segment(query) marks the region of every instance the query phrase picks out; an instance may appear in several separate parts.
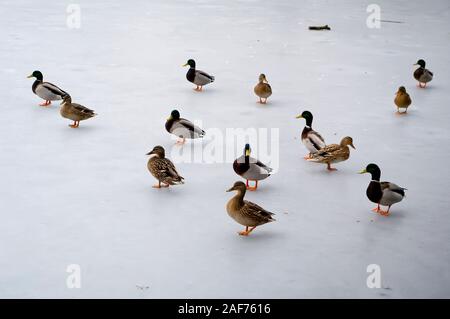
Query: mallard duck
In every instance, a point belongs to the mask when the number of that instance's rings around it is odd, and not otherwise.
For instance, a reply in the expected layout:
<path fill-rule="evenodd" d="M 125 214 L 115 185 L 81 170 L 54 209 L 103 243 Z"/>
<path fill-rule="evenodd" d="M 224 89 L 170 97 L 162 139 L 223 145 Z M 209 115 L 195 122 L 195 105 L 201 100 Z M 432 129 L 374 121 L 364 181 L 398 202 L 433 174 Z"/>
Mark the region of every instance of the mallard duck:
<path fill-rule="evenodd" d="M 397 113 L 401 114 L 405 114 L 407 113 L 407 109 L 411 103 L 411 99 L 409 95 L 406 91 L 405 87 L 401 86 L 398 90 L 395 97 L 394 101 L 397 107 Z M 404 112 L 400 112 L 400 108 L 405 109 L 405 111 Z"/>
<path fill-rule="evenodd" d="M 65 95 L 61 104 L 60 113 L 62 117 L 72 120 L 75 123 L 68 125 L 73 128 L 79 128 L 79 122 L 93 117 L 97 115 L 94 111 L 88 108 L 76 103 L 72 103 L 71 97 L 69 95 Z"/>
<path fill-rule="evenodd" d="M 316 153 L 318 151 L 326 146 L 325 142 L 322 136 L 317 132 L 312 129 L 313 116 L 311 112 L 305 110 L 302 114 L 297 116 L 296 119 L 303 118 L 306 120 L 306 125 L 303 130 L 301 135 L 301 139 L 306 148 L 310 151 L 309 155 L 308 155 L 303 158 L 307 159 L 311 158 L 312 154 Z"/>
<path fill-rule="evenodd" d="M 312 154 L 312 158 L 308 159 L 308 161 L 327 164 L 327 169 L 331 171 L 337 170 L 336 168 L 332 168 L 330 164 L 341 162 L 347 160 L 350 156 L 350 150 L 348 146 L 351 146 L 354 150 L 353 139 L 348 136 L 343 138 L 339 144 L 331 144 L 323 148 L 316 153 Z"/>
<path fill-rule="evenodd" d="M 248 190 L 253 191 L 257 189 L 259 180 L 262 180 L 270 176 L 272 169 L 258 160 L 254 158 L 250 157 L 251 153 L 251 149 L 249 144 L 246 144 L 244 150 L 244 154 L 235 160 L 233 164 L 233 168 L 236 173 L 242 177 L 246 179 L 246 185 Z M 254 187 L 249 186 L 249 180 L 256 182 Z"/>
<path fill-rule="evenodd" d="M 249 201 L 243 200 L 246 192 L 246 185 L 242 182 L 238 181 L 230 188 L 226 192 L 237 191 L 236 195 L 228 201 L 226 208 L 229 216 L 237 222 L 242 225 L 246 227 L 245 231 L 238 232 L 238 234 L 244 236 L 248 236 L 256 227 L 276 220 L 271 216 L 276 215 Z"/>
<path fill-rule="evenodd" d="M 406 188 L 402 188 L 395 184 L 390 182 L 380 182 L 381 172 L 380 168 L 375 164 L 372 163 L 358 173 L 360 174 L 371 173 L 371 180 L 366 191 L 366 194 L 369 200 L 377 204 L 376 208 L 371 210 L 384 216 L 388 216 L 389 214 L 390 207 L 394 204 L 402 201 L 405 196 L 405 192 Z M 388 210 L 386 211 L 381 210 L 380 205 L 388 206 Z"/>
<path fill-rule="evenodd" d="M 210 75 L 205 72 L 198 70 L 196 70 L 196 63 L 193 59 L 189 59 L 186 64 L 182 65 L 184 67 L 189 65 L 190 67 L 186 75 L 187 80 L 193 83 L 197 86 L 195 89 L 197 91 L 202 91 L 202 87 L 210 83 L 214 82 L 215 78 L 215 77 Z"/>
<path fill-rule="evenodd" d="M 173 110 L 170 115 L 166 122 L 165 127 L 168 132 L 175 135 L 182 139 L 175 143 L 181 145 L 185 143 L 186 138 L 190 139 L 203 138 L 206 133 L 202 129 L 195 125 L 190 121 L 184 118 L 180 118 L 180 114 L 178 110 Z"/>
<path fill-rule="evenodd" d="M 36 70 L 30 75 L 26 78 L 36 78 L 32 86 L 32 90 L 36 95 L 45 100 L 46 101 L 38 105 L 43 106 L 49 106 L 51 103 L 51 101 L 60 100 L 65 96 L 69 94 L 50 82 L 43 82 L 43 76 L 40 71 Z"/>
<path fill-rule="evenodd" d="M 173 163 L 169 159 L 165 158 L 165 149 L 161 146 L 156 146 L 146 155 L 150 155 L 147 165 L 148 169 L 153 176 L 158 180 L 158 184 L 153 186 L 155 188 L 168 187 L 171 185 L 175 185 L 184 184 L 184 178 L 179 175 Z"/>
<path fill-rule="evenodd" d="M 259 83 L 254 87 L 254 91 L 257 96 L 259 97 L 259 103 L 264 104 L 266 104 L 267 100 L 272 94 L 272 90 L 270 85 L 269 85 L 267 80 L 265 74 L 260 74 L 259 79 Z"/>
<path fill-rule="evenodd" d="M 426 63 L 423 59 L 419 59 L 415 65 L 419 65 L 419 68 L 416 69 L 413 74 L 415 79 L 419 82 L 418 86 L 422 88 L 425 88 L 427 83 L 431 81 L 433 78 L 433 73 L 427 69 L 425 67 Z"/>

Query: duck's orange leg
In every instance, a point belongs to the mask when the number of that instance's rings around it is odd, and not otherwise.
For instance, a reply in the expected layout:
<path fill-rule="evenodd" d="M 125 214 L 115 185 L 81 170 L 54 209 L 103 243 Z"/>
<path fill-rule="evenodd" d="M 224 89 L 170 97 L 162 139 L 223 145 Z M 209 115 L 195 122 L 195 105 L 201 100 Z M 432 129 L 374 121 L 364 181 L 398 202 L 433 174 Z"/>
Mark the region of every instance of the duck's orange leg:
<path fill-rule="evenodd" d="M 73 124 L 70 124 L 69 127 L 73 128 L 77 128 L 78 127 L 77 122 L 78 121 L 74 121 Z"/>
<path fill-rule="evenodd" d="M 186 138 L 184 137 L 183 136 L 182 140 L 176 140 L 178 141 L 174 144 L 179 145 L 184 145 L 186 141 Z"/>
<path fill-rule="evenodd" d="M 239 235 L 244 236 L 248 236 L 256 227 L 257 226 L 251 227 L 250 226 L 250 230 L 248 226 L 247 225 L 245 231 L 238 232 Z"/>
<path fill-rule="evenodd" d="M 257 189 L 258 183 L 257 179 L 255 182 L 255 186 L 250 186 L 249 184 L 249 180 L 246 181 L 247 190 L 252 191 L 256 191 Z"/>
<path fill-rule="evenodd" d="M 337 169 L 336 168 L 332 168 L 330 163 L 327 163 L 327 170 L 330 171 L 337 171 Z"/>
<path fill-rule="evenodd" d="M 46 100 L 46 101 L 39 104 L 41 106 L 45 106 L 45 107 L 50 105 L 51 103 L 51 101 L 50 100 Z"/>
<path fill-rule="evenodd" d="M 161 183 L 161 181 L 158 181 L 158 184 L 151 186 L 154 188 L 168 188 L 170 185 L 169 184 Z"/>
<path fill-rule="evenodd" d="M 387 217 L 391 214 L 388 212 L 390 211 L 390 207 L 392 206 L 388 206 L 388 210 L 386 211 L 380 210 L 379 213 L 381 215 Z"/>
<path fill-rule="evenodd" d="M 377 214 L 380 210 L 381 211 L 380 205 L 378 203 L 378 206 L 372 209 L 373 212 L 377 212 Z"/>

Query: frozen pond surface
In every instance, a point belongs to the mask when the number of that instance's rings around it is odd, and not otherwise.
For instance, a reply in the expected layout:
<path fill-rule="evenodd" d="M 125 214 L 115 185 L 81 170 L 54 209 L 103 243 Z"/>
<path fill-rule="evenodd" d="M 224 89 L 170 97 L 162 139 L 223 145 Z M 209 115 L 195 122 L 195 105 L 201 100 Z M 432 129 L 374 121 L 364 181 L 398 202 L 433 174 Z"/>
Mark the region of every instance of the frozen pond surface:
<path fill-rule="evenodd" d="M 380 30 L 366 27 L 368 1 L 133 1 L 132 5 L 117 1 L 77 1 L 81 9 L 81 29 L 67 28 L 66 1 L 3 0 L 2 7 L 0 65 L 1 124 L 0 129 L 0 298 L 42 297 L 75 298 L 87 297 L 168 298 L 234 297 L 239 298 L 385 298 L 450 297 L 449 123 L 450 119 L 449 76 L 450 5 L 448 1 L 379 1 L 382 18 L 403 23 L 382 22 Z M 248 194 L 247 198 L 276 213 L 277 222 L 257 228 L 248 239 L 235 234 L 242 228 L 226 215 L 225 205 L 231 195 L 224 192 L 238 179 L 229 163 L 176 163 L 187 184 L 163 190 L 151 189 L 155 181 L 146 170 L 147 154 L 157 143 L 171 151 L 174 142 L 164 129 L 164 121 L 175 106 L 187 118 L 201 121 L 205 130 L 236 128 L 279 128 L 279 172 L 261 183 L 259 191 Z M 353 137 L 356 148 L 347 162 L 336 165 L 338 172 L 328 173 L 323 166 L 303 161 L 306 151 L 299 139 L 305 121 L 294 119 L 305 108 L 315 115 L 314 126 L 329 143 L 337 143 L 345 134 Z M 31 91 L 32 80 L 25 77 L 38 68 L 47 80 L 70 92 L 74 101 L 95 109 L 99 116 L 81 123 L 79 130 L 69 129 L 55 102 L 50 109 L 37 106 L 41 102 Z M 406 199 L 393 207 L 389 218 L 375 215 L 365 193 L 370 176 L 355 174 L 372 161 L 380 165 L 383 178 L 408 188 Z M 185 78 L 186 69 L 180 67 L 189 58 L 195 58 L 199 68 L 216 76 L 216 81 L 199 94 Z M 412 76 L 414 63 L 422 57 L 436 76 L 427 89 L 418 89 Z M 258 105 L 252 90 L 261 71 L 266 74 L 274 92 L 266 106 Z M 404 85 L 414 101 L 407 116 L 395 116 L 394 95 L 400 85 Z M 366 285 L 368 264 L 381 266 L 382 289 L 369 289 Z M 81 266 L 81 289 L 66 288 L 67 268 L 71 263 Z M 330 24 L 331 32 L 308 31 L 308 25 Z"/>

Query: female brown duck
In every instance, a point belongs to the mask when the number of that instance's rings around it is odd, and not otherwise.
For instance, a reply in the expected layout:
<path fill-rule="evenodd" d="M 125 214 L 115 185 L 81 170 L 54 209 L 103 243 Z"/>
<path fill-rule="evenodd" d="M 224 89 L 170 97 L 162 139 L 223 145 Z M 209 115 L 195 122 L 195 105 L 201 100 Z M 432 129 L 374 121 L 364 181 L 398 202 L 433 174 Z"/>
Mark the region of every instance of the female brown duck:
<path fill-rule="evenodd" d="M 232 187 L 226 192 L 236 191 L 237 193 L 233 198 L 229 200 L 226 206 L 227 212 L 230 217 L 240 224 L 246 227 L 245 231 L 240 231 L 242 232 L 237 233 L 242 236 L 248 236 L 256 227 L 276 220 L 272 217 L 274 214 L 253 203 L 249 201 L 243 200 L 246 192 L 246 185 L 242 182 L 239 181 L 234 183 L 233 187 Z"/>

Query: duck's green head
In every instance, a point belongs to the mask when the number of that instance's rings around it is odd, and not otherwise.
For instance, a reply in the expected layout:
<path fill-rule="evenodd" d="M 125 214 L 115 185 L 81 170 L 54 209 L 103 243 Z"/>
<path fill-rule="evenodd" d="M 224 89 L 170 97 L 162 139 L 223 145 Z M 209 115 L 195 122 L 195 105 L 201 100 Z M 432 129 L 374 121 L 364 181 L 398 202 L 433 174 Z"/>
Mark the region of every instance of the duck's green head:
<path fill-rule="evenodd" d="M 227 190 L 227 192 L 236 191 L 241 192 L 245 192 L 246 190 L 246 186 L 243 182 L 239 181 L 238 181 L 234 183 L 234 184 L 231 188 Z"/>
<path fill-rule="evenodd" d="M 164 158 L 165 156 L 165 149 L 161 146 L 158 145 L 154 147 L 153 150 L 146 154 L 147 155 L 154 155 L 159 157 L 160 158 Z"/>
<path fill-rule="evenodd" d="M 303 111 L 301 114 L 296 117 L 297 119 L 302 118 L 304 118 L 306 120 L 306 124 L 309 126 L 311 126 L 313 120 L 313 116 L 311 112 L 307 111 Z"/>
<path fill-rule="evenodd" d="M 180 118 L 180 114 L 178 110 L 173 110 L 170 115 L 168 119 L 166 120 L 178 120 Z"/>
<path fill-rule="evenodd" d="M 419 59 L 416 63 L 415 65 L 419 65 L 420 67 L 425 68 L 426 63 L 423 59 Z"/>
<path fill-rule="evenodd" d="M 196 64 L 194 60 L 193 59 L 189 59 L 186 64 L 183 65 L 183 67 L 188 66 L 188 64 L 191 68 L 195 68 L 196 66 Z"/>
<path fill-rule="evenodd" d="M 251 155 L 251 151 L 250 144 L 247 143 L 245 146 L 244 151 L 244 155 L 247 157 Z"/>
<path fill-rule="evenodd" d="M 358 172 L 359 174 L 363 174 L 368 173 L 372 175 L 372 179 L 375 180 L 379 180 L 381 173 L 380 169 L 377 164 L 371 163 L 367 165 L 366 168 Z"/>
<path fill-rule="evenodd" d="M 38 80 L 42 81 L 43 80 L 43 76 L 41 72 L 37 70 L 34 70 L 36 71 L 32 71 L 34 72 L 26 78 L 33 78 L 33 77 L 37 79 Z"/>

